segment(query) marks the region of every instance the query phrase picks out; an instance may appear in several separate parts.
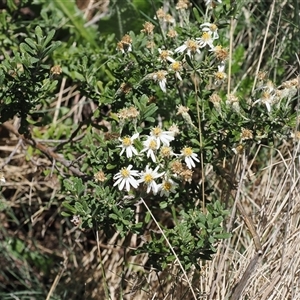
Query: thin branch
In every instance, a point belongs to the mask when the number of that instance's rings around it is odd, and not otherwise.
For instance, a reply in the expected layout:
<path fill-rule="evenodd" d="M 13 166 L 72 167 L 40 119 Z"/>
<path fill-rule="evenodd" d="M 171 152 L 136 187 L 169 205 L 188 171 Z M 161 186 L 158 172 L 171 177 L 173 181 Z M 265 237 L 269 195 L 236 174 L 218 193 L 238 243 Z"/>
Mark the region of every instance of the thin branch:
<path fill-rule="evenodd" d="M 77 168 L 73 166 L 72 165 L 73 162 L 67 160 L 62 156 L 61 155 L 56 153 L 52 150 L 48 148 L 44 145 L 36 141 L 32 138 L 28 138 L 23 135 L 21 135 L 13 125 L 8 122 L 6 122 L 1 125 L 3 126 L 9 131 L 15 135 L 24 142 L 24 143 L 32 146 L 36 149 L 40 150 L 42 153 L 48 157 L 50 161 L 56 160 L 57 161 L 66 167 L 74 174 L 80 177 L 86 177 L 87 175 L 83 173 Z"/>

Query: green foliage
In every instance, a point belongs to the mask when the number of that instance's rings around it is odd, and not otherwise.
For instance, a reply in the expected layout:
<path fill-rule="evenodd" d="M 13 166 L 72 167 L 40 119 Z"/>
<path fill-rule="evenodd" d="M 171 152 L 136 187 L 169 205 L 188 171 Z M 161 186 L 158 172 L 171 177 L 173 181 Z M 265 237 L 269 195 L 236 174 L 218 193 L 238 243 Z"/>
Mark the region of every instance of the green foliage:
<path fill-rule="evenodd" d="M 198 210 L 192 209 L 180 212 L 179 220 L 172 229 L 164 228 L 164 232 L 168 239 L 172 241 L 172 245 L 181 262 L 186 270 L 190 269 L 193 266 L 200 269 L 199 259 L 211 260 L 211 255 L 216 252 L 215 246 L 218 241 L 230 237 L 230 234 L 226 233 L 222 225 L 224 218 L 228 215 L 228 211 L 224 210 L 219 201 L 217 201 L 213 204 L 207 205 L 207 211 L 205 214 Z M 168 263 L 174 262 L 176 260 L 170 248 L 166 246 L 164 239 L 159 233 L 152 233 L 152 239 L 149 243 L 145 243 L 136 253 L 148 253 L 149 257 L 149 264 L 158 269 L 166 267 Z"/>
<path fill-rule="evenodd" d="M 16 115 L 21 118 L 21 123 L 20 132 L 27 131 L 27 115 L 32 113 L 38 104 L 46 104 L 57 85 L 57 81 L 52 79 L 50 75 L 50 65 L 45 64 L 45 60 L 60 46 L 60 42 L 51 42 L 56 31 L 50 31 L 46 37 L 40 27 L 35 27 L 35 34 L 33 38 L 25 38 L 25 42 L 21 43 L 19 48 L 19 52 L 14 51 L 12 59 L 6 55 L 6 59 L 2 62 L 0 70 L 0 87 L 1 85 L 0 97 L 3 101 L 0 110 L 0 122 L 4 122 Z"/>

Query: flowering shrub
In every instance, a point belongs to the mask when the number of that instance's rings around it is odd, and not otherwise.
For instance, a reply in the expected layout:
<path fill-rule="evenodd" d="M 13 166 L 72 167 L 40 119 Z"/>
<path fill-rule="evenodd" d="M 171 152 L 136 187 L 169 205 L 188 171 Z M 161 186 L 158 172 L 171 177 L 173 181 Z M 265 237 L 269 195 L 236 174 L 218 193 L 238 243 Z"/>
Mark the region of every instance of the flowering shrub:
<path fill-rule="evenodd" d="M 215 245 L 218 240 L 229 236 L 222 227 L 222 222 L 228 213 L 216 198 L 208 205 L 205 193 L 209 189 L 205 181 L 198 178 L 205 178 L 205 164 L 217 162 L 225 156 L 215 152 L 221 140 L 216 134 L 215 124 L 208 124 L 222 112 L 209 103 L 212 88 L 222 91 L 222 85 L 226 80 L 225 68 L 228 52 L 220 43 L 217 25 L 207 22 L 209 16 L 201 18 L 197 16 L 203 23 L 189 22 L 190 5 L 189 1 L 179 1 L 173 11 L 157 10 L 154 22 L 145 22 L 140 33 L 128 32 L 116 45 L 117 54 L 109 63 L 109 67 L 115 78 L 104 90 L 99 99 L 99 106 L 109 106 L 110 115 L 105 119 L 110 125 L 102 125 L 102 131 L 89 131 L 82 141 L 81 147 L 88 144 L 89 148 L 84 150 L 86 154 L 86 166 L 93 169 L 94 179 L 85 182 L 80 179 L 65 180 L 64 184 L 67 191 L 72 194 L 64 205 L 81 220 L 81 227 L 95 227 L 113 230 L 117 229 L 123 236 L 135 233 L 140 236 L 153 235 L 150 240 L 138 246 L 135 253 L 147 252 L 152 264 L 160 268 L 172 261 L 173 253 L 166 245 L 166 241 L 150 231 L 154 217 L 162 225 L 165 234 L 186 269 L 197 264 L 197 258 L 209 259 L 216 250 Z M 151 217 L 143 204 L 148 203 L 152 213 Z M 214 10 L 209 7 L 206 13 L 210 15 Z"/>
<path fill-rule="evenodd" d="M 63 215 L 72 218 L 73 222 L 81 228 L 91 228 L 102 230 L 109 237 L 117 231 L 122 237 L 132 238 L 136 234 L 139 238 L 133 254 L 148 253 L 149 264 L 161 269 L 178 258 L 184 268 L 199 267 L 199 259 L 210 259 L 219 241 L 230 236 L 222 226 L 228 212 L 221 203 L 221 195 L 214 185 L 218 177 L 225 181 L 231 189 L 235 189 L 236 179 L 224 175 L 225 163 L 233 157 L 247 152 L 253 144 L 265 142 L 270 145 L 275 138 L 299 137 L 299 133 L 295 131 L 296 115 L 289 107 L 299 87 L 298 79 L 287 81 L 277 87 L 263 73 L 257 74 L 257 85 L 253 87 L 253 93 L 248 90 L 231 92 L 229 83 L 230 77 L 228 68 L 229 55 L 228 20 L 234 13 L 234 9 L 228 10 L 223 1 L 206 1 L 206 12 L 193 7 L 188 0 L 179 0 L 175 8 L 170 7 L 170 12 L 160 8 L 156 13 L 152 22 L 146 21 L 139 32 L 128 32 L 117 43 L 111 35 L 103 43 L 103 49 L 86 48 L 83 44 L 74 49 L 65 44 L 56 43 L 48 44 L 54 37 L 54 31 L 45 35 L 38 26 L 35 31 L 35 39 L 26 39 L 20 47 L 24 56 L 16 56 L 10 64 L 6 61 L 0 69 L 1 96 L 6 99 L 5 106 L 1 107 L 1 121 L 5 121 L 14 115 L 21 116 L 23 132 L 28 132 L 28 124 L 35 122 L 30 118 L 39 105 L 46 105 L 49 96 L 53 94 L 57 83 L 56 75 L 65 74 L 69 80 L 76 82 L 81 93 L 99 105 L 92 115 L 80 124 L 73 124 L 66 128 L 68 141 L 54 149 L 62 151 L 71 161 L 66 161 L 48 151 L 46 155 L 63 165 L 64 172 L 68 169 L 73 176 L 61 175 L 65 197 Z M 49 67 L 42 64 L 53 51 L 53 61 L 63 66 L 50 68 L 50 73 L 44 71 Z M 206 178 L 207 168 L 214 168 L 216 177 Z M 23 102 L 19 99 L 30 93 L 33 97 Z M 75 137 L 81 130 L 84 134 L 74 143 Z M 53 138 L 61 134 L 54 131 L 48 135 Z M 48 120 L 43 120 L 43 125 L 49 125 Z M 158 223 L 164 234 L 156 228 Z M 175 252 L 168 247 L 167 239 Z M 14 86 L 21 89 L 12 92 Z"/>

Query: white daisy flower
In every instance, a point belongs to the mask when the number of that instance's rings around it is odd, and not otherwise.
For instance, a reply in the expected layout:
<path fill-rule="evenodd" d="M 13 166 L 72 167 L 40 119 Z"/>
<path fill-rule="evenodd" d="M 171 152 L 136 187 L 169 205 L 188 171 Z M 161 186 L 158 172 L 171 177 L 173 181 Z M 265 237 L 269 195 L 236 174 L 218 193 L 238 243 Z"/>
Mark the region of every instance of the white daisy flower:
<path fill-rule="evenodd" d="M 202 31 L 207 32 L 211 34 L 213 40 L 218 39 L 219 37 L 218 33 L 218 29 L 217 25 L 213 24 L 214 23 L 210 23 L 206 22 L 208 23 L 204 23 L 200 25 L 200 29 L 201 27 Z"/>
<path fill-rule="evenodd" d="M 209 32 L 204 32 L 201 37 L 202 38 L 196 38 L 196 39 L 198 43 L 200 48 L 202 48 L 206 46 L 207 45 L 212 49 L 214 48 L 212 34 Z"/>
<path fill-rule="evenodd" d="M 174 72 L 175 72 L 175 75 L 178 80 L 182 81 L 182 79 L 180 73 L 183 70 L 182 63 L 177 61 L 175 61 L 171 63 L 169 71 Z"/>
<path fill-rule="evenodd" d="M 168 159 L 173 156 L 177 156 L 178 155 L 174 153 L 171 147 L 167 146 L 162 146 L 160 150 L 160 153 L 161 157 L 166 158 L 164 159 Z"/>
<path fill-rule="evenodd" d="M 181 156 L 183 157 L 188 168 L 191 169 L 195 167 L 195 162 L 193 161 L 199 162 L 199 159 L 197 158 L 197 154 L 193 152 L 192 148 L 188 147 L 184 147 L 181 152 Z"/>
<path fill-rule="evenodd" d="M 141 153 L 147 151 L 147 155 L 148 159 L 150 156 L 152 160 L 154 162 L 156 162 L 156 158 L 155 153 L 156 152 L 158 148 L 158 144 L 156 138 L 152 136 L 148 136 L 147 140 L 143 142 L 144 147 L 141 151 Z"/>
<path fill-rule="evenodd" d="M 201 53 L 199 47 L 198 43 L 196 41 L 192 40 L 187 40 L 183 45 L 175 49 L 175 52 L 178 53 L 186 52 L 189 57 L 190 55 L 190 57 L 196 54 L 196 53 L 200 54 Z"/>
<path fill-rule="evenodd" d="M 169 50 L 162 50 L 159 48 L 158 47 L 159 55 L 160 53 L 158 60 L 162 62 L 162 61 L 164 62 L 168 61 L 172 63 L 172 62 L 176 61 L 170 56 L 173 55 L 173 52 Z"/>
<path fill-rule="evenodd" d="M 139 174 L 140 173 L 136 170 L 131 170 L 133 166 L 131 165 L 130 165 L 126 168 L 122 168 L 118 173 L 114 175 L 113 179 L 116 180 L 117 180 L 114 184 L 113 186 L 117 186 L 118 185 L 119 190 L 121 190 L 125 187 L 126 190 L 129 191 L 131 185 L 133 188 L 137 188 L 139 184 L 138 180 L 135 179 L 134 176 L 138 176 Z"/>
<path fill-rule="evenodd" d="M 159 189 L 159 185 L 154 180 L 164 175 L 164 172 L 160 173 L 158 173 L 159 166 L 156 167 L 155 170 L 151 170 L 153 169 L 148 167 L 147 165 L 145 171 L 141 172 L 140 175 L 141 178 L 138 181 L 138 183 L 145 183 L 143 184 L 147 185 L 147 191 L 145 192 L 149 193 L 152 190 L 154 194 L 158 194 L 157 193 Z"/>
<path fill-rule="evenodd" d="M 132 137 L 119 138 L 119 139 L 122 143 L 122 145 L 116 146 L 122 148 L 120 155 L 122 155 L 126 149 L 126 154 L 127 158 L 131 158 L 133 155 L 133 154 L 137 155 L 138 153 L 136 149 L 133 144 L 135 139 L 136 139 L 139 137 L 139 133 L 137 133 L 132 136 Z"/>
<path fill-rule="evenodd" d="M 166 92 L 166 76 L 168 73 L 167 71 L 161 70 L 159 71 L 158 71 L 152 74 L 152 78 L 154 81 L 158 81 L 160 87 L 163 92 Z"/>
<path fill-rule="evenodd" d="M 223 83 L 227 76 L 225 72 L 224 73 L 225 67 L 225 63 L 223 62 L 219 65 L 218 66 L 218 71 L 214 74 L 215 78 L 215 85 L 218 85 Z"/>
<path fill-rule="evenodd" d="M 161 143 L 166 146 L 170 146 L 169 145 L 172 140 L 174 140 L 174 133 L 170 131 L 162 131 L 162 129 L 158 127 L 156 127 L 152 129 L 150 135 L 155 138 L 159 149 Z"/>
<path fill-rule="evenodd" d="M 170 194 L 171 193 L 175 193 L 176 191 L 176 187 L 179 185 L 171 179 L 167 179 L 163 181 L 162 184 L 159 185 L 160 196 L 164 196 L 168 197 Z"/>
<path fill-rule="evenodd" d="M 261 97 L 252 104 L 253 106 L 258 103 L 266 104 L 265 105 L 269 113 L 271 112 L 271 106 L 273 103 L 274 97 L 275 96 L 267 91 L 263 91 L 265 92 L 262 92 Z"/>

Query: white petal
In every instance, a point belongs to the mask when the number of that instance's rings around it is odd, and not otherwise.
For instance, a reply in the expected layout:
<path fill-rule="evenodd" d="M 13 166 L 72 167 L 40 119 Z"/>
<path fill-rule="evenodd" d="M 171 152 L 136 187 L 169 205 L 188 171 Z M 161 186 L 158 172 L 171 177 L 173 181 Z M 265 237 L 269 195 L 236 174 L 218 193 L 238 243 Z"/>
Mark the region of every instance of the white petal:
<path fill-rule="evenodd" d="M 131 147 L 127 147 L 126 150 L 126 154 L 127 158 L 131 158 L 132 156 L 132 150 L 131 152 L 132 148 Z"/>
<path fill-rule="evenodd" d="M 120 183 L 119 188 L 119 190 L 122 190 L 124 186 L 126 181 L 125 180 L 124 178 Z"/>

